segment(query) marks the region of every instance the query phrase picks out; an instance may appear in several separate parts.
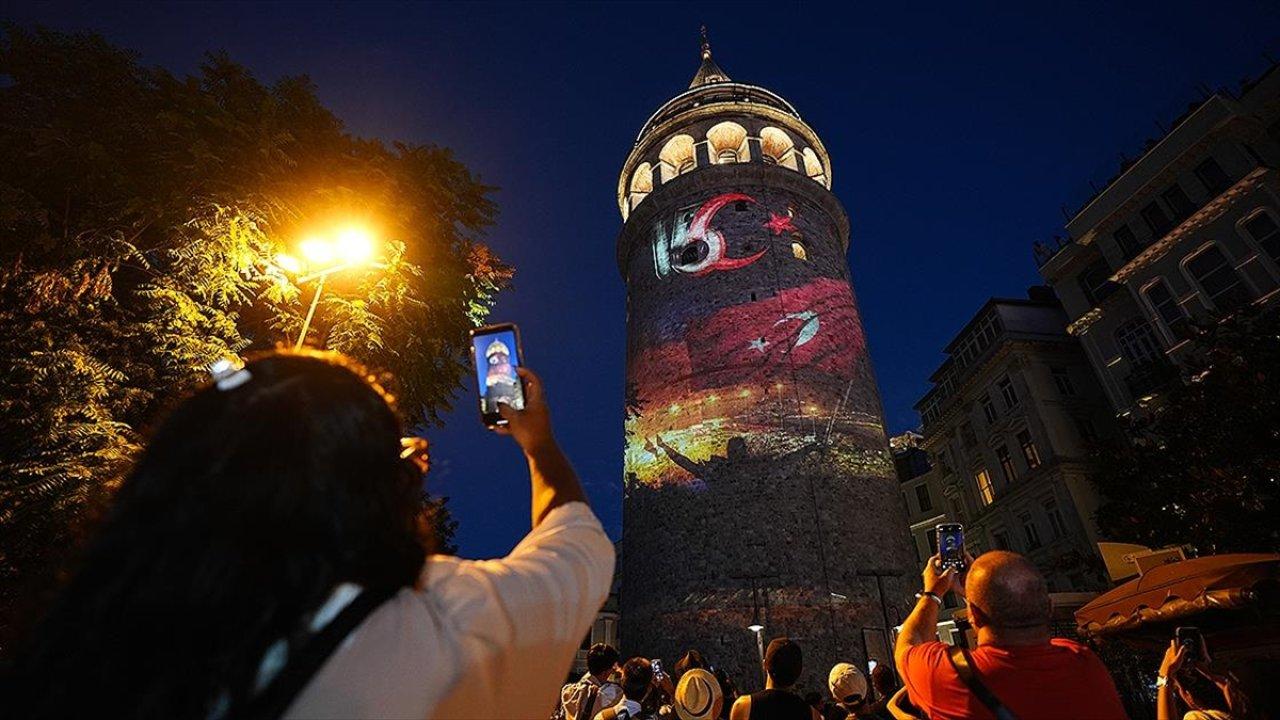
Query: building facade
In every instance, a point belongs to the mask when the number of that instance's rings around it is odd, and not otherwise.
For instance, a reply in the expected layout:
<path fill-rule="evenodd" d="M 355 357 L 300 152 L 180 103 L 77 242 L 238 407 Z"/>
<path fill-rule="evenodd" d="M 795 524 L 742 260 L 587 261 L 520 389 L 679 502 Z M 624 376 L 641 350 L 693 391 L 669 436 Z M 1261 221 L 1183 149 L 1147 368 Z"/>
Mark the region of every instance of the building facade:
<path fill-rule="evenodd" d="M 1105 587 L 1105 575 L 1095 549 L 1099 538 L 1092 519 L 1099 500 L 1088 479 L 1090 447 L 1097 438 L 1114 433 L 1114 417 L 1078 341 L 1064 331 L 1068 319 L 1048 288 L 1033 288 L 1028 299 L 990 299 L 946 348 L 948 358 L 930 378 L 934 387 L 915 405 L 923 419 L 921 447 L 930 454 L 932 469 L 903 485 L 918 556 L 929 556 L 937 550 L 932 528 L 939 522 L 960 522 L 966 527 L 966 544 L 972 554 L 1002 548 L 1025 554 L 1045 573 L 1051 592 L 1086 591 Z"/>
<path fill-rule="evenodd" d="M 733 81 L 718 67 L 704 43 L 702 62 L 689 88 L 663 105 L 644 125 L 621 171 L 617 200 L 625 222 L 617 243 L 619 269 L 627 286 L 627 398 L 621 604 L 622 639 L 628 653 L 672 660 L 695 647 L 750 688 L 761 682 L 757 637 L 748 627 L 761 626 L 764 638 L 787 634 L 802 643 L 812 687 L 837 660 L 891 662 L 890 629 L 901 620 L 918 571 L 903 531 L 905 520 L 883 429 L 881 406 L 847 265 L 848 219 L 831 188 L 831 163 L 818 137 L 789 102 L 765 88 Z"/>
<path fill-rule="evenodd" d="M 1068 331 L 1079 338 L 1114 409 L 1124 413 L 1174 380 L 1186 358 L 1189 321 L 1230 313 L 1246 305 L 1272 303 L 1280 287 L 1280 73 L 1275 67 L 1256 81 L 1246 84 L 1238 94 L 1221 92 L 1192 107 L 1161 140 L 1151 142 L 1141 157 L 1127 166 L 1067 222 L 1068 241 L 1058 247 L 1037 249 L 1041 273 L 1061 299 L 1069 320 Z"/>

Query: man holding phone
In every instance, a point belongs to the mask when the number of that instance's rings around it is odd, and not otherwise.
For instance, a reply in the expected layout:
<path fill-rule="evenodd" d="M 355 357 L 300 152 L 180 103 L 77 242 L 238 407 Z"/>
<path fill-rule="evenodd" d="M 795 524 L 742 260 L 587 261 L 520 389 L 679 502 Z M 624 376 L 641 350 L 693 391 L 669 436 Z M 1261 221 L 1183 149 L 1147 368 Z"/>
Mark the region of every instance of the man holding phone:
<path fill-rule="evenodd" d="M 1102 663 L 1087 647 L 1070 640 L 1052 637 L 1050 629 L 1051 603 L 1044 578 L 1030 561 L 1015 553 L 995 550 L 976 559 L 964 553 L 965 577 L 953 567 L 944 568 L 941 554 L 930 557 L 922 573 L 924 587 L 911 614 L 903 624 L 895 649 L 895 660 L 913 705 L 934 720 L 986 719 L 1121 719 L 1127 717 L 1114 684 Z M 978 645 L 973 651 L 951 647 L 936 640 L 938 613 L 946 593 L 954 590 L 966 599 L 970 621 L 977 631 Z"/>

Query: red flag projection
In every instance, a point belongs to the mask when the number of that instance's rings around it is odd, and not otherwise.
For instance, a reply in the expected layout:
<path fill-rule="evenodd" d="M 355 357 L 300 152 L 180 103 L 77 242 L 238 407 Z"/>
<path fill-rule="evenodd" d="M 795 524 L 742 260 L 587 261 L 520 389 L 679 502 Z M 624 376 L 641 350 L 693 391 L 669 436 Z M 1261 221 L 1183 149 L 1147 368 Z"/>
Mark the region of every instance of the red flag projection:
<path fill-rule="evenodd" d="M 859 436 L 866 466 L 883 464 L 878 404 L 859 391 L 870 373 L 860 318 L 841 258 L 810 257 L 804 249 L 805 233 L 814 231 L 791 205 L 775 207 L 751 194 L 735 192 L 716 195 L 658 223 L 653 238 L 654 292 L 662 294 L 664 317 L 633 344 L 629 371 L 636 410 L 627 417 L 626 473 L 634 480 L 654 487 L 674 483 L 699 487 L 693 463 L 725 453 L 730 438 L 737 438 L 761 454 L 783 453 L 810 444 L 837 444 L 851 434 Z M 730 300 L 723 295 L 725 287 L 747 289 Z M 699 294 L 700 288 L 711 288 L 717 295 Z"/>

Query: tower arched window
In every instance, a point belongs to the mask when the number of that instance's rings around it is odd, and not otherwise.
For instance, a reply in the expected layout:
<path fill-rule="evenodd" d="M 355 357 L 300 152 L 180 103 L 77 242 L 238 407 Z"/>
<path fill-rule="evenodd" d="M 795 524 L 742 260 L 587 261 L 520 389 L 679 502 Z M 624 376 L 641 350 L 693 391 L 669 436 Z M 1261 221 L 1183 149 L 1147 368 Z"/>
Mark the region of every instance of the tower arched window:
<path fill-rule="evenodd" d="M 824 165 L 816 153 L 812 148 L 805 147 L 802 154 L 804 165 L 804 169 L 807 176 L 825 186 L 827 185 L 827 177 Z"/>
<path fill-rule="evenodd" d="M 631 178 L 629 198 L 630 208 L 634 209 L 653 189 L 653 169 L 650 163 L 645 162 L 637 166 Z"/>
<path fill-rule="evenodd" d="M 798 171 L 797 154 L 794 143 L 789 135 L 778 128 L 769 126 L 762 129 L 760 135 L 761 151 L 764 161 L 768 163 L 782 165 Z"/>
<path fill-rule="evenodd" d="M 730 163 L 746 161 L 749 157 L 749 153 L 747 145 L 747 130 L 739 124 L 731 121 L 725 121 L 712 126 L 707 133 L 710 155 L 716 163 Z"/>
<path fill-rule="evenodd" d="M 692 170 L 696 167 L 694 138 L 685 134 L 679 134 L 669 139 L 663 146 L 659 153 L 660 180 L 664 183 L 679 175 Z"/>

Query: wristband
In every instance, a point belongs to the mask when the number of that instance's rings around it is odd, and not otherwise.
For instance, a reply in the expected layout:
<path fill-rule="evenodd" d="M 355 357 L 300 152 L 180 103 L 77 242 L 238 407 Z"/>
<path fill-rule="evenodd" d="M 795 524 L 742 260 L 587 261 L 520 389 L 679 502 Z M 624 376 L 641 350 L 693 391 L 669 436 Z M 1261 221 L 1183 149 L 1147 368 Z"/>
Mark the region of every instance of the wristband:
<path fill-rule="evenodd" d="M 932 592 L 924 591 L 925 592 L 916 593 L 915 597 L 917 601 L 923 597 L 926 597 L 935 602 L 939 608 L 943 606 L 943 599 L 938 595 Z"/>

